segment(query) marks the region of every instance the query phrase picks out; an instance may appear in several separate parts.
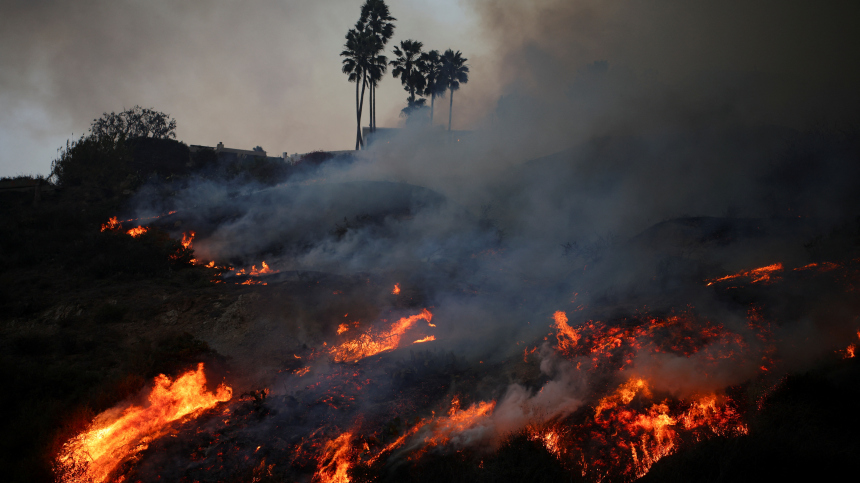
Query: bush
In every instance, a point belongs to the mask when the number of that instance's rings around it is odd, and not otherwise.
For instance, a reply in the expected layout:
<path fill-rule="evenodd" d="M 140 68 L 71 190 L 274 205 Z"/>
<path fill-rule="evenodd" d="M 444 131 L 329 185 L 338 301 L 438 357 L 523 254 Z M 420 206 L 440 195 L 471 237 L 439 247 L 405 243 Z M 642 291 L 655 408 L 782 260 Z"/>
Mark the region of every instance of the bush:
<path fill-rule="evenodd" d="M 176 122 L 164 113 L 136 106 L 120 113 L 105 113 L 102 118 L 94 120 L 88 134 L 75 141 L 67 141 L 65 148 L 60 148 L 58 157 L 52 164 L 51 178 L 62 188 L 77 187 L 82 189 L 85 198 L 109 198 L 137 188 L 142 180 L 152 175 L 164 177 L 187 174 L 190 168 L 190 154 L 187 146 L 172 139 L 175 135 Z"/>
<path fill-rule="evenodd" d="M 52 176 L 56 181 L 57 185 L 64 188 L 75 187 L 82 187 L 90 197 L 110 197 L 133 185 L 132 159 L 130 151 L 122 144 L 116 145 L 108 139 L 101 139 L 93 137 L 83 137 L 77 141 L 67 142 L 65 149 L 61 148 L 59 156 L 52 164 Z"/>
<path fill-rule="evenodd" d="M 170 139 L 138 137 L 131 139 L 126 143 L 132 154 L 131 168 L 139 177 L 144 178 L 154 175 L 164 178 L 175 176 L 187 175 L 191 167 L 191 155 L 188 147 L 183 143 Z"/>

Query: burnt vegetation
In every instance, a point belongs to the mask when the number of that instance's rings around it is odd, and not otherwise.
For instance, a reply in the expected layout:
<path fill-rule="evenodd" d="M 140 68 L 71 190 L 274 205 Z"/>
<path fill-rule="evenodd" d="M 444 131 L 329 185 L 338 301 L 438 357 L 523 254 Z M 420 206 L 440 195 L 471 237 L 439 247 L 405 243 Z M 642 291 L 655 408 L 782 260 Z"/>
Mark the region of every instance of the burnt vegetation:
<path fill-rule="evenodd" d="M 213 150 L 191 151 L 171 135 L 176 125 L 153 111 L 136 109 L 95 122 L 91 133 L 61 149 L 46 192 L 0 192 L 0 311 L 3 315 L 0 343 L 1 409 L 8 417 L 0 430 L 0 462 L 6 481 L 54 481 L 53 461 L 63 443 L 86 428 L 94 416 L 124 401 L 135 401 L 158 373 L 174 376 L 205 361 L 212 385 L 249 366 L 276 374 L 275 379 L 242 381 L 227 417 L 220 406 L 195 419 L 174 422 L 174 437 L 155 440 L 141 457 L 116 470 L 130 481 L 151 481 L 156 475 L 179 481 L 293 481 L 309 479 L 319 469 L 321 442 L 352 426 L 365 430 L 352 443 L 367 452 L 346 472 L 352 481 L 631 481 L 631 473 L 601 462 L 613 444 L 597 437 L 597 400 L 609 397 L 622 380 L 616 369 L 635 357 L 635 335 L 648 330 L 653 318 L 666 320 L 678 314 L 661 306 L 665 292 L 700 300 L 710 293 L 718 306 L 701 309 L 742 319 L 753 310 L 777 332 L 808 323 L 842 344 L 845 328 L 829 322 L 860 310 L 856 297 L 860 238 L 857 192 L 804 181 L 836 172 L 843 183 L 857 182 L 858 137 L 842 133 L 811 133 L 790 144 L 762 178 L 761 197 L 773 213 L 767 218 L 684 216 L 661 221 L 631 239 L 562 240 L 552 246 L 572 271 L 619 262 L 612 254 L 619 246 L 635 254 L 656 250 L 649 287 L 629 291 L 597 286 L 588 314 L 601 322 L 580 326 L 581 346 L 566 355 L 594 368 L 586 390 L 593 398 L 546 425 L 566 429 L 558 439 L 588 458 L 560 457 L 525 429 L 506 433 L 496 445 L 383 450 L 427 420 L 447 412 L 455 395 L 463 408 L 488 399 L 499 400 L 512 381 L 535 393 L 550 380 L 536 354 L 545 333 L 507 353 L 475 362 L 466 349 L 398 351 L 324 366 L 314 384 L 286 390 L 310 361 L 325 359 L 335 342 L 343 342 L 375 320 L 394 320 L 437 302 L 444 291 L 467 297 L 492 296 L 493 280 L 462 282 L 457 274 L 475 269 L 477 256 L 499 256 L 509 238 L 489 204 L 468 221 L 481 253 L 442 261 L 421 261 L 427 273 L 338 274 L 306 270 L 272 275 L 268 286 L 226 284 L 192 260 L 196 254 L 175 237 L 176 228 L 192 222 L 166 217 L 137 237 L 100 227 L 144 190 L 168 202 L 179 188 L 200 180 L 255 187 L 254 193 L 233 193 L 232 201 L 276 208 L 280 199 L 264 189 L 292 179 L 314 179 L 320 168 L 349 165 L 354 159 L 316 151 L 292 166 L 263 157 L 220 159 Z M 684 445 L 652 465 L 642 481 L 728 481 L 827 476 L 853 471 L 860 421 L 853 407 L 860 387 L 860 362 L 841 353 L 813 357 L 784 378 L 755 377 L 726 388 L 750 432 L 701 438 L 694 429 L 681 434 Z M 334 245 L 348 243 L 356 233 L 371 233 L 373 240 L 397 240 L 391 226 L 445 202 L 437 192 L 400 183 L 358 182 L 335 186 L 344 204 L 329 206 L 334 220 L 286 245 L 258 247 L 258 254 L 288 255 L 310 251 L 326 239 Z M 772 271 L 784 284 L 735 283 L 713 286 L 702 284 L 731 272 L 723 258 L 701 255 L 746 243 L 770 242 L 792 235 L 793 266 Z M 695 312 L 688 318 L 711 331 L 705 337 L 683 323 L 663 325 L 649 332 L 648 350 L 687 358 L 730 331 L 697 319 Z M 660 400 L 672 411 L 684 410 L 672 391 L 655 389 L 653 398 L 638 394 L 628 405 L 641 413 Z M 212 225 L 195 228 L 204 233 L 240 216 L 235 206 L 203 215 Z M 560 159 L 551 157 L 526 163 L 523 178 L 545 176 Z M 824 224 L 804 210 L 819 202 L 846 208 Z M 139 131 L 126 127 L 145 112 L 161 129 Z M 263 353 L 249 363 L 220 355 L 215 345 L 240 353 Z M 295 196 L 327 198 L 325 188 L 293 187 Z M 557 289 L 566 294 L 588 289 L 573 281 Z M 647 314 L 630 308 L 654 300 L 659 305 Z M 600 157 L 612 140 L 603 140 L 588 154 Z M 585 349 L 610 345 L 604 360 Z M 404 282 L 400 296 L 390 293 L 393 280 Z M 797 270 L 815 262 L 830 271 Z M 350 201 L 361 198 L 362 208 L 350 213 Z M 374 193 L 384 193 L 385 203 L 371 204 Z M 516 307 L 518 300 L 502 300 L 502 308 Z M 605 342 L 607 326 L 618 341 Z M 790 343 L 803 345 L 802 333 Z M 367 458 L 375 450 L 387 457 Z"/>

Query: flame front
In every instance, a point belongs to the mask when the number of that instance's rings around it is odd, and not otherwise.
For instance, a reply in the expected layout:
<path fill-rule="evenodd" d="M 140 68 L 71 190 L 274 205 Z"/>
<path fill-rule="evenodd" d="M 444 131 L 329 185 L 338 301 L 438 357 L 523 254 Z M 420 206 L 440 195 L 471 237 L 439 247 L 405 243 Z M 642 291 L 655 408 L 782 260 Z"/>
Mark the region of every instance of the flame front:
<path fill-rule="evenodd" d="M 121 228 L 121 224 L 122 223 L 118 222 L 118 221 L 116 216 L 110 218 L 107 223 L 101 225 L 101 232 L 119 229 Z"/>
<path fill-rule="evenodd" d="M 124 409 L 115 408 L 99 415 L 87 430 L 72 439 L 65 444 L 56 460 L 56 467 L 60 482 L 69 483 L 99 483 L 107 480 L 115 469 L 124 461 L 147 448 L 150 442 L 166 433 L 169 423 L 189 415 L 195 415 L 224 401 L 231 400 L 232 388 L 221 384 L 214 394 L 206 391 L 206 382 L 203 363 L 199 363 L 196 371 L 190 371 L 172 381 L 166 375 L 160 375 L 156 378 L 146 406 L 130 406 Z"/>
<path fill-rule="evenodd" d="M 376 334 L 370 331 L 363 333 L 357 338 L 333 347 L 330 352 L 336 362 L 353 362 L 379 353 L 393 350 L 399 347 L 402 338 L 408 330 L 412 328 L 419 320 L 424 320 L 429 324 L 433 317 L 429 310 L 423 308 L 422 313 L 402 318 L 393 324 L 389 330 Z"/>
<path fill-rule="evenodd" d="M 195 232 L 190 230 L 189 234 L 183 233 L 182 239 L 181 242 L 182 246 L 186 249 L 191 249 L 192 247 L 192 243 L 195 236 Z"/>
<path fill-rule="evenodd" d="M 572 350 L 579 340 L 580 336 L 578 332 L 568 325 L 568 319 L 566 313 L 562 311 L 556 311 L 553 316 L 555 323 L 553 326 L 557 331 L 558 348 L 561 350 L 566 351 Z"/>
<path fill-rule="evenodd" d="M 314 478 L 314 482 L 325 483 L 348 483 L 351 481 L 348 475 L 348 470 L 353 466 L 352 459 L 353 453 L 351 445 L 352 439 L 352 433 L 346 432 L 325 444 L 323 454 L 319 460 L 319 466 L 316 474 Z"/>
<path fill-rule="evenodd" d="M 126 232 L 126 233 L 132 237 L 137 237 L 148 231 L 148 227 L 139 226 L 131 229 Z"/>
<path fill-rule="evenodd" d="M 466 409 L 459 409 L 459 399 L 455 398 L 452 402 L 452 407 L 447 417 L 434 420 L 431 434 L 425 438 L 424 443 L 431 446 L 435 446 L 447 444 L 451 439 L 454 436 L 477 426 L 486 418 L 491 415 L 496 405 L 496 401 L 483 401 L 472 405 Z"/>
<path fill-rule="evenodd" d="M 742 278 L 749 278 L 751 283 L 755 283 L 762 282 L 767 283 L 772 281 L 775 277 L 775 273 L 783 271 L 783 263 L 775 263 L 766 266 L 744 271 L 718 278 L 706 280 L 709 286 L 715 283 Z"/>

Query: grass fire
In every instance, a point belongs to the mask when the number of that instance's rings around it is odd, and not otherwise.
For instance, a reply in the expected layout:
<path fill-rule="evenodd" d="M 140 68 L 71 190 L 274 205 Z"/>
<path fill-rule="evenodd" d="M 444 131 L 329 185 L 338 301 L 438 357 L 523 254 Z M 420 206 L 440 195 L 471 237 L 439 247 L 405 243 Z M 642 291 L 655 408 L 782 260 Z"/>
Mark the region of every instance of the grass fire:
<path fill-rule="evenodd" d="M 808 2 L 627 2 L 428 2 L 423 8 L 378 0 L 197 5 L 98 1 L 75 4 L 18 2 L 3 13 L 0 106 L 0 254 L 0 473 L 4 482 L 69 483 L 223 483 L 556 482 L 611 483 L 832 480 L 856 473 L 860 426 L 860 110 L 858 57 L 860 10 L 848 2 L 824 6 Z M 75 131 L 37 175 L 12 175 L 11 166 L 36 167 L 37 151 Z M 171 108 L 171 114 L 135 104 L 140 99 Z"/>

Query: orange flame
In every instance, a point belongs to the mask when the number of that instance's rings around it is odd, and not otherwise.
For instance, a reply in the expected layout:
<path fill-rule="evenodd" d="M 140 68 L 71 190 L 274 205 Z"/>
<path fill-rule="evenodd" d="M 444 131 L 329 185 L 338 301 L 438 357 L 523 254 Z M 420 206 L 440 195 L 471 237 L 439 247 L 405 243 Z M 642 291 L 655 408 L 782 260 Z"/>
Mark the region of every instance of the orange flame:
<path fill-rule="evenodd" d="M 391 293 L 395 295 L 400 294 L 401 291 L 399 283 L 395 284 L 393 289 Z"/>
<path fill-rule="evenodd" d="M 366 357 L 398 348 L 401 339 L 409 329 L 413 327 L 418 320 L 424 320 L 429 323 L 432 319 L 432 315 L 427 309 L 423 309 L 421 313 L 411 316 L 401 318 L 391 326 L 389 330 L 376 334 L 369 331 L 362 334 L 357 338 L 333 347 L 330 352 L 336 362 L 354 362 Z"/>
<path fill-rule="evenodd" d="M 424 442 L 429 445 L 434 446 L 447 444 L 455 433 L 461 433 L 476 426 L 492 413 L 496 405 L 496 401 L 483 401 L 472 405 L 467 409 L 463 410 L 459 409 L 459 399 L 455 397 L 448 417 L 439 419 L 434 422 L 432 435 L 426 437 Z"/>
<path fill-rule="evenodd" d="M 541 433 L 535 430 L 530 430 L 530 439 L 534 441 L 539 441 L 546 449 L 550 453 L 557 457 L 560 456 L 559 436 L 558 432 L 551 430 Z"/>
<path fill-rule="evenodd" d="M 146 218 L 135 218 L 126 220 L 119 222 L 116 216 L 110 218 L 107 223 L 101 225 L 101 232 L 109 230 L 118 230 L 122 228 L 122 223 L 126 222 L 130 222 L 142 220 L 151 220 L 160 218 L 164 216 L 171 215 L 176 213 L 176 211 L 171 211 L 164 214 Z"/>
<path fill-rule="evenodd" d="M 434 335 L 431 335 L 418 340 L 417 340 L 413 342 L 414 344 L 427 342 L 431 341 L 435 341 L 436 339 Z"/>
<path fill-rule="evenodd" d="M 181 242 L 182 246 L 186 249 L 191 249 L 192 247 L 192 243 L 194 236 L 195 238 L 195 232 L 193 231 L 189 231 L 190 235 L 183 233 L 183 236 Z"/>
<path fill-rule="evenodd" d="M 638 478 L 645 475 L 656 461 L 676 451 L 680 443 L 679 430 L 691 431 L 697 441 L 710 435 L 733 436 L 748 433 L 747 426 L 741 421 L 740 416 L 729 403 L 728 398 L 710 394 L 694 398 L 686 410 L 673 414 L 667 401 L 654 403 L 642 410 L 635 409 L 653 398 L 647 380 L 634 377 L 622 384 L 611 394 L 601 399 L 595 406 L 594 422 L 601 429 L 593 428 L 594 437 L 612 430 L 615 449 L 609 451 L 620 457 L 617 449 L 629 448 L 630 466 L 626 466 L 621 459 L 610 462 L 624 473 Z"/>
<path fill-rule="evenodd" d="M 258 270 L 255 265 L 252 265 L 251 271 L 250 271 L 249 275 L 256 276 L 274 273 L 278 273 L 278 270 L 271 270 L 267 263 L 263 260 L 261 263 L 261 268 Z"/>
<path fill-rule="evenodd" d="M 132 237 L 137 237 L 145 233 L 149 230 L 147 227 L 139 226 L 137 228 L 133 228 L 127 231 L 126 233 Z"/>
<path fill-rule="evenodd" d="M 565 312 L 561 311 L 556 311 L 553 316 L 555 323 L 553 326 L 557 331 L 558 348 L 563 351 L 569 351 L 576 345 L 580 338 L 578 331 L 568 325 L 568 319 Z"/>
<path fill-rule="evenodd" d="M 337 333 L 339 335 L 349 330 L 348 324 L 344 323 L 343 323 L 338 326 Z"/>
<path fill-rule="evenodd" d="M 117 217 L 113 216 L 115 217 L 110 218 L 107 223 L 101 225 L 101 232 L 109 230 L 117 230 L 121 228 L 121 223 L 117 221 Z"/>
<path fill-rule="evenodd" d="M 771 282 L 775 272 L 779 272 L 783 270 L 783 263 L 775 263 L 763 267 L 739 272 L 735 274 L 725 276 L 719 278 L 706 280 L 709 286 L 715 283 L 740 278 L 749 278 L 751 283 L 755 283 L 762 282 L 766 283 Z"/>
<path fill-rule="evenodd" d="M 99 415 L 87 430 L 66 443 L 56 461 L 59 480 L 65 483 L 104 482 L 111 474 L 123 461 L 147 448 L 150 442 L 166 433 L 170 423 L 186 416 L 194 417 L 204 410 L 232 398 L 232 388 L 221 384 L 214 394 L 206 391 L 206 380 L 201 362 L 195 371 L 189 371 L 173 381 L 163 374 L 156 377 L 146 406 L 130 406 L 124 409 L 115 408 Z"/>
<path fill-rule="evenodd" d="M 351 481 L 348 475 L 348 471 L 353 465 L 350 457 L 353 452 L 351 447 L 352 433 L 346 432 L 325 444 L 323 454 L 320 458 L 317 472 L 313 479 L 314 482 L 325 483 L 348 483 Z"/>

